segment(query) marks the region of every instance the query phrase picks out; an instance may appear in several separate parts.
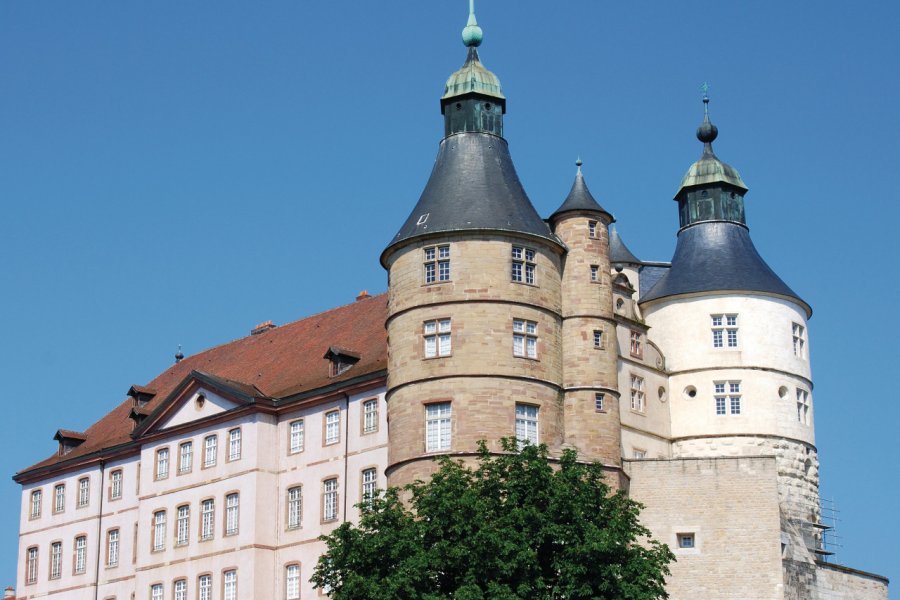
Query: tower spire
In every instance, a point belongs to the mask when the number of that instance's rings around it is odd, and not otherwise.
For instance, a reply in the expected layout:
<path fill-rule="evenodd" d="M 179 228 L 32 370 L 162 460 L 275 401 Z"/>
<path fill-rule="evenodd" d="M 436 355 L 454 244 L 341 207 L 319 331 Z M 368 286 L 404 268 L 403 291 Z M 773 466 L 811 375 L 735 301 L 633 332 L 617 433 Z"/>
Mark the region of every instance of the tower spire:
<path fill-rule="evenodd" d="M 709 84 L 704 82 L 701 87 L 703 94 L 702 100 L 704 105 L 704 119 L 702 124 L 697 130 L 696 136 L 700 141 L 704 143 L 704 155 L 714 155 L 712 148 L 712 142 L 717 138 L 718 132 L 717 127 L 710 121 L 709 112 L 709 105 L 710 99 L 708 94 Z"/>
<path fill-rule="evenodd" d="M 464 45 L 471 48 L 471 47 L 479 47 L 483 40 L 483 31 L 478 25 L 475 14 L 474 4 L 474 0 L 469 0 L 470 11 L 466 27 L 462 30 L 462 38 Z"/>

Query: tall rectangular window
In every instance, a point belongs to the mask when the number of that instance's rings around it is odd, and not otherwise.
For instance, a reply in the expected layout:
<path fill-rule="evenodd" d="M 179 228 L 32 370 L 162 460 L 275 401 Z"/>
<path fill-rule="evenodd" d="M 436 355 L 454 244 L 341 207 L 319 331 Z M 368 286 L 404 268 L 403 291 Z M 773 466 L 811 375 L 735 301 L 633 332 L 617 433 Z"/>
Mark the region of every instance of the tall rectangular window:
<path fill-rule="evenodd" d="M 429 283 L 450 281 L 450 245 L 440 245 L 428 247 L 424 249 L 424 267 L 425 283 Z"/>
<path fill-rule="evenodd" d="M 26 569 L 25 576 L 26 584 L 33 584 L 37 582 L 38 562 L 38 547 L 31 547 L 27 549 Z"/>
<path fill-rule="evenodd" d="M 153 584 L 151 587 L 151 600 L 163 600 L 163 584 Z"/>
<path fill-rule="evenodd" d="M 35 519 L 40 518 L 42 509 L 42 489 L 36 489 L 31 492 L 30 513 L 30 518 Z"/>
<path fill-rule="evenodd" d="M 201 532 L 200 539 L 205 540 L 212 539 L 214 534 L 215 503 L 213 499 L 206 499 L 201 502 Z"/>
<path fill-rule="evenodd" d="M 300 600 L 300 566 L 295 564 L 292 565 L 288 565 L 285 570 L 285 596 L 286 600 Z"/>
<path fill-rule="evenodd" d="M 529 248 L 517 246 L 512 246 L 511 278 L 513 282 L 525 283 L 530 285 L 534 285 L 536 280 L 535 277 L 536 266 L 535 259 L 535 250 Z"/>
<path fill-rule="evenodd" d="M 597 392 L 599 393 L 595 393 L 595 410 L 598 412 L 602 412 L 606 409 L 604 408 L 605 394 L 601 393 Z"/>
<path fill-rule="evenodd" d="M 177 511 L 176 534 L 176 545 L 185 545 L 189 543 L 189 531 L 190 509 L 189 505 L 183 505 L 178 507 Z"/>
<path fill-rule="evenodd" d="M 805 347 L 806 343 L 805 336 L 805 327 L 797 323 L 792 323 L 793 351 L 795 356 L 802 359 L 805 358 Z"/>
<path fill-rule="evenodd" d="M 643 335 L 640 331 L 630 330 L 630 353 L 632 357 L 638 358 L 642 358 L 643 354 Z"/>
<path fill-rule="evenodd" d="M 326 413 L 325 418 L 325 444 L 327 445 L 336 443 L 340 441 L 340 412 L 337 410 Z"/>
<path fill-rule="evenodd" d="M 378 428 L 378 400 L 376 399 L 365 400 L 363 404 L 363 433 L 366 434 L 375 432 Z"/>
<path fill-rule="evenodd" d="M 90 498 L 90 480 L 87 476 L 78 480 L 78 508 L 88 506 Z"/>
<path fill-rule="evenodd" d="M 588 222 L 589 228 L 589 237 L 592 238 L 597 238 L 597 221 L 590 221 Z"/>
<path fill-rule="evenodd" d="M 377 487 L 377 472 L 375 468 L 369 468 L 363 470 L 361 474 L 361 480 L 362 502 L 370 502 L 375 495 Z"/>
<path fill-rule="evenodd" d="M 728 414 L 735 415 L 740 415 L 742 411 L 741 390 L 739 381 L 733 381 L 731 382 L 714 382 L 714 394 L 716 415 L 724 415 Z"/>
<path fill-rule="evenodd" d="M 451 446 L 451 403 L 445 402 L 426 405 L 426 451 L 430 452 L 434 451 L 449 450 Z"/>
<path fill-rule="evenodd" d="M 423 326 L 424 354 L 425 358 L 431 358 L 450 355 L 451 351 L 451 319 L 444 319 L 425 321 Z"/>
<path fill-rule="evenodd" d="M 515 433 L 517 440 L 521 443 L 525 443 L 538 444 L 538 406 L 517 403 L 515 406 Z"/>
<path fill-rule="evenodd" d="M 798 387 L 796 390 L 797 404 L 797 414 L 798 422 L 805 425 L 809 425 L 810 421 L 809 414 L 810 410 L 809 395 L 807 391 Z"/>
<path fill-rule="evenodd" d="M 54 542 L 51 544 L 50 563 L 50 579 L 57 579 L 61 577 L 62 567 L 62 542 Z"/>
<path fill-rule="evenodd" d="M 203 466 L 207 468 L 215 465 L 217 461 L 217 435 L 210 435 L 205 437 L 204 442 L 204 459 Z"/>
<path fill-rule="evenodd" d="M 59 484 L 54 487 L 54 512 L 57 513 L 63 512 L 65 508 L 65 484 Z"/>
<path fill-rule="evenodd" d="M 631 374 L 631 409 L 640 412 L 645 412 L 644 379 L 638 375 Z"/>
<path fill-rule="evenodd" d="M 513 319 L 513 352 L 514 356 L 525 357 L 535 359 L 537 358 L 537 323 L 532 321 L 521 319 Z"/>
<path fill-rule="evenodd" d="M 169 471 L 169 448 L 162 448 L 157 450 L 156 455 L 156 465 L 155 476 L 157 480 L 167 478 Z"/>
<path fill-rule="evenodd" d="M 119 563 L 119 540 L 120 536 L 119 529 L 110 529 L 107 534 L 107 562 L 106 560 L 107 567 L 116 567 Z"/>
<path fill-rule="evenodd" d="M 330 521 L 338 518 L 338 482 L 336 478 L 332 478 L 323 481 L 323 521 Z"/>
<path fill-rule="evenodd" d="M 198 596 L 199 600 L 211 600 L 212 594 L 212 579 L 211 575 L 201 575 L 198 579 Z"/>
<path fill-rule="evenodd" d="M 234 535 L 238 533 L 239 527 L 239 493 L 233 493 L 226 496 L 226 518 L 225 535 Z"/>
<path fill-rule="evenodd" d="M 591 282 L 600 282 L 599 269 L 599 265 L 590 265 L 590 278 Z"/>
<path fill-rule="evenodd" d="M 153 551 L 159 551 L 165 549 L 166 529 L 166 513 L 165 509 L 160 511 L 156 511 L 153 516 Z"/>
<path fill-rule="evenodd" d="M 86 559 L 87 541 L 86 536 L 78 536 L 75 538 L 74 551 L 75 554 L 74 559 L 74 574 L 82 574 L 86 572 Z"/>
<path fill-rule="evenodd" d="M 230 570 L 224 572 L 224 589 L 223 600 L 237 600 L 237 574 L 236 570 Z"/>
<path fill-rule="evenodd" d="M 712 339 L 714 348 L 721 348 L 725 347 L 734 349 L 738 347 L 738 314 L 714 314 L 710 316 L 711 322 Z"/>
<path fill-rule="evenodd" d="M 229 431 L 229 461 L 239 460 L 241 457 L 241 428 L 234 428 Z"/>
<path fill-rule="evenodd" d="M 296 486 L 288 489 L 287 496 L 287 527 L 290 529 L 300 528 L 302 520 L 302 486 Z"/>
<path fill-rule="evenodd" d="M 179 447 L 179 461 L 178 472 L 181 474 L 190 472 L 192 469 L 193 447 L 192 441 L 183 442 Z"/>
<path fill-rule="evenodd" d="M 593 330 L 593 342 L 594 348 L 599 349 L 603 348 L 603 330 Z"/>
<path fill-rule="evenodd" d="M 187 581 L 184 579 L 179 579 L 174 582 L 173 587 L 173 596 L 174 600 L 188 600 L 187 593 Z"/>
<path fill-rule="evenodd" d="M 116 500 L 122 498 L 122 487 L 123 471 L 119 469 L 111 472 L 110 475 L 110 488 L 109 492 L 110 500 Z"/>

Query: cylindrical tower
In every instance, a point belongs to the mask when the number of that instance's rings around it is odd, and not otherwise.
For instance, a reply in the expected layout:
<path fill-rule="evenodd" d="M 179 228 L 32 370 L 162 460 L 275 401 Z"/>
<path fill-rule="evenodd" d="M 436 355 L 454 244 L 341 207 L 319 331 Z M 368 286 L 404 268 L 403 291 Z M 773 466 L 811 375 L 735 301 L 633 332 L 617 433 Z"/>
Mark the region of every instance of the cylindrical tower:
<path fill-rule="evenodd" d="M 462 37 L 469 51 L 464 66 L 450 77 L 440 104 L 445 118 L 445 132 L 430 179 L 412 213 L 380 257 L 389 274 L 389 315 L 387 321 L 389 351 L 387 400 L 390 435 L 388 485 L 404 485 L 433 471 L 433 457 L 445 454 L 465 456 L 474 454 L 481 439 L 497 450 L 499 438 L 515 436 L 559 450 L 562 444 L 560 274 L 564 247 L 536 212 L 517 177 L 502 131 L 506 102 L 497 77 L 482 65 L 476 49 L 483 37 L 472 13 Z"/>
<path fill-rule="evenodd" d="M 819 509 L 817 462 L 812 415 L 812 384 L 808 357 L 807 322 L 811 308 L 776 275 L 760 256 L 751 241 L 744 214 L 744 196 L 748 189 L 736 170 L 718 159 L 711 148 L 718 129 L 709 121 L 708 110 L 696 136 L 705 144 L 702 158 L 690 167 L 674 200 L 678 201 L 681 226 L 670 270 L 640 299 L 652 339 L 667 353 L 670 376 L 673 457 L 776 455 L 782 516 L 800 524 L 818 523 Z"/>

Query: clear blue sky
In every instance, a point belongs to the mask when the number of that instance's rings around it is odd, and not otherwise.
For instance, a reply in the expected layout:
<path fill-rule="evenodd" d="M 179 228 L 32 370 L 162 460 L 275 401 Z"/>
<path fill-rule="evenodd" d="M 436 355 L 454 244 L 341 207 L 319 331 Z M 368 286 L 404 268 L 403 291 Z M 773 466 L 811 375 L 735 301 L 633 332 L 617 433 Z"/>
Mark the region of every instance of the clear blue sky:
<path fill-rule="evenodd" d="M 131 383 L 145 384 L 170 364 L 178 343 L 190 354 L 245 334 L 267 318 L 281 324 L 352 300 L 360 290 L 383 291 L 387 281 L 377 257 L 413 206 L 428 176 L 443 129 L 438 100 L 446 77 L 465 60 L 460 34 L 467 12 L 466 0 L 370 2 L 229 1 L 211 2 L 58 1 L 0 2 L 0 358 L 4 412 L 0 472 L 9 475 L 53 453 L 56 428 L 83 430 L 122 399 Z M 809 327 L 823 497 L 834 498 L 842 512 L 840 562 L 900 579 L 900 517 L 897 368 L 900 93 L 900 5 L 896 2 L 637 2 L 478 0 L 478 17 L 486 35 L 481 58 L 499 75 L 509 100 L 506 133 L 520 175 L 537 209 L 546 216 L 563 201 L 580 155 L 593 194 L 617 217 L 619 231 L 635 253 L 647 260 L 670 259 L 678 221 L 673 195 L 685 170 L 701 153 L 693 132 L 701 120 L 700 83 L 709 80 L 718 156 L 737 167 L 750 187 L 746 208 L 753 238 L 767 262 L 816 310 Z M 8 478 L 0 486 L 0 587 L 14 582 L 20 488 Z"/>

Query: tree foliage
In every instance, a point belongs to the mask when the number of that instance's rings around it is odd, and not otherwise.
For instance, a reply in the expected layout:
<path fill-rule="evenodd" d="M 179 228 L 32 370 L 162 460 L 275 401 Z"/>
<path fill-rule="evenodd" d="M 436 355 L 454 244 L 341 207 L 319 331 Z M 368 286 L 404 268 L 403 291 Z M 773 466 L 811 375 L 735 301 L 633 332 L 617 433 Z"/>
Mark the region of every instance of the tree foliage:
<path fill-rule="evenodd" d="M 518 448 L 514 439 L 503 440 L 505 454 L 491 455 L 482 442 L 476 468 L 446 457 L 439 459 L 440 467 L 430 480 L 407 485 L 408 505 L 401 499 L 401 490 L 391 488 L 363 506 L 359 525 L 345 523 L 323 538 L 328 549 L 320 558 L 311 581 L 318 587 L 328 589 L 335 600 L 453 599 L 458 600 L 574 600 L 583 599 L 650 600 L 668 598 L 663 582 L 674 556 L 667 546 L 654 540 L 638 520 L 641 505 L 621 491 L 612 494 L 600 465 L 578 463 L 575 451 L 565 451 L 554 468 L 544 445 Z"/>

